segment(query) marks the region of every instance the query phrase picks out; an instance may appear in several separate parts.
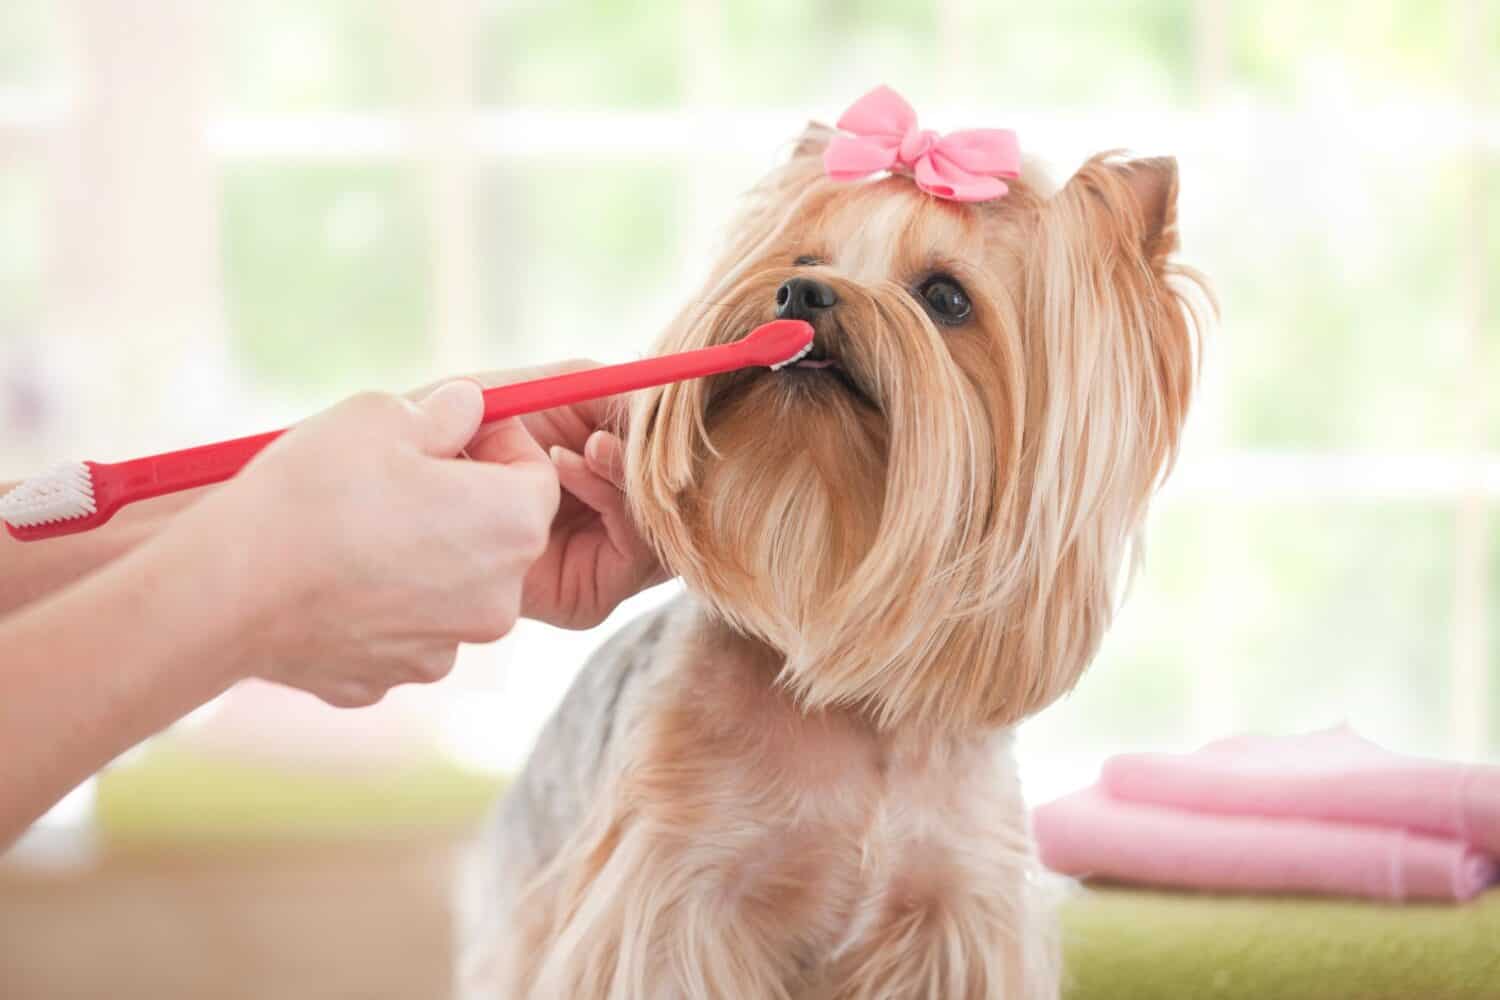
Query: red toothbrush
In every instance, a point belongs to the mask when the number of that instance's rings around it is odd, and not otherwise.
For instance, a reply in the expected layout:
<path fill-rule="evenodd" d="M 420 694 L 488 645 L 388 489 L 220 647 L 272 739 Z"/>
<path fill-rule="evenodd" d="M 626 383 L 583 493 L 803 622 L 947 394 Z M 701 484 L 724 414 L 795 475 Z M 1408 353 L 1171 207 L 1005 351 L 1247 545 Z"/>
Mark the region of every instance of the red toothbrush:
<path fill-rule="evenodd" d="M 70 462 L 24 482 L 0 498 L 0 519 L 14 538 L 33 541 L 86 531 L 106 523 L 119 509 L 129 503 L 216 483 L 230 478 L 284 431 L 276 431 L 118 463 Z M 761 325 L 739 341 L 702 349 L 486 389 L 484 422 L 673 382 L 758 366 L 778 369 L 795 362 L 812 349 L 813 327 L 801 320 L 777 320 Z"/>

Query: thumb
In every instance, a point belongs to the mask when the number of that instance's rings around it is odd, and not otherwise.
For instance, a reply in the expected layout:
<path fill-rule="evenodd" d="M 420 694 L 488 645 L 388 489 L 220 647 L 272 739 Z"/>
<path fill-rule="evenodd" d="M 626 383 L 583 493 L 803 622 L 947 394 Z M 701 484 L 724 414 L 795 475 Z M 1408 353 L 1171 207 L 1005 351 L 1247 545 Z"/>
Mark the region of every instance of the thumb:
<path fill-rule="evenodd" d="M 477 383 L 466 379 L 457 379 L 440 386 L 415 404 L 423 418 L 419 444 L 424 452 L 433 457 L 450 458 L 456 455 L 468 445 L 480 427 L 484 409 L 482 390 Z"/>
<path fill-rule="evenodd" d="M 533 463 L 545 465 L 550 469 L 551 465 L 547 456 L 519 418 L 514 417 L 494 422 L 486 426 L 476 435 L 471 448 L 471 454 L 476 460 L 511 465 L 519 463 Z"/>

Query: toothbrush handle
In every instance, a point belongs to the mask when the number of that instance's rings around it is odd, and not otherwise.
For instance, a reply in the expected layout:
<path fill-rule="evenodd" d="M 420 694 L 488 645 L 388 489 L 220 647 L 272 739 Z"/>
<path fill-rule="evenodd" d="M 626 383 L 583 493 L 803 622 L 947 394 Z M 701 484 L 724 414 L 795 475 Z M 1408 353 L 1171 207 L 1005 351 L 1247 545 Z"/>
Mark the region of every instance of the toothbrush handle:
<path fill-rule="evenodd" d="M 728 344 L 689 352 L 554 376 L 489 389 L 484 392 L 486 422 L 661 384 L 725 371 L 741 364 L 738 344 Z M 221 482 L 232 477 L 284 431 L 274 431 L 113 464 L 91 463 L 97 486 L 104 480 L 108 492 L 118 495 L 123 502 L 132 502 Z M 111 498 L 98 497 L 101 508 Z"/>
<path fill-rule="evenodd" d="M 232 477 L 284 431 L 274 431 L 118 463 L 89 463 L 94 474 L 96 494 L 108 493 L 112 496 L 96 496 L 101 509 L 117 496 L 121 503 L 132 502 L 221 482 Z"/>
<path fill-rule="evenodd" d="M 676 354 L 486 389 L 484 422 L 687 379 L 731 371 L 752 365 L 780 364 L 812 340 L 812 326 L 799 321 L 775 321 L 762 326 L 740 341 Z M 120 507 L 138 501 L 221 482 L 232 477 L 284 431 L 280 430 L 117 463 L 88 463 L 96 509 L 89 515 L 22 528 L 6 524 L 7 531 L 18 540 L 31 541 L 89 530 L 108 521 Z"/>
<path fill-rule="evenodd" d="M 712 348 L 558 375 L 484 389 L 484 423 L 615 394 L 728 370 L 739 366 L 739 354 L 732 342 Z M 92 463 L 96 481 L 105 479 L 122 498 L 138 501 L 216 483 L 233 476 L 286 430 L 274 431 L 131 460 L 112 464 Z"/>
<path fill-rule="evenodd" d="M 487 422 L 668 383 L 729 371 L 744 365 L 743 351 L 739 343 L 731 343 L 682 353 L 554 376 L 491 388 L 485 391 L 485 408 L 483 420 Z"/>

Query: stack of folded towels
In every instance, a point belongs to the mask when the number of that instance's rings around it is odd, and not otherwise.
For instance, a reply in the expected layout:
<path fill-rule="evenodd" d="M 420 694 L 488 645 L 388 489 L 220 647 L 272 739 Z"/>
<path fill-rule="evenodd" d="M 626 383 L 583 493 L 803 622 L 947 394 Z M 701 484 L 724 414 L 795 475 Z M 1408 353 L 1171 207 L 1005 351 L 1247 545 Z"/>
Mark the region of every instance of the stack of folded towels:
<path fill-rule="evenodd" d="M 1033 820 L 1043 863 L 1062 874 L 1146 885 L 1234 892 L 1309 893 L 1389 900 L 1470 900 L 1496 881 L 1500 844 L 1500 766 L 1462 764 L 1405 756 L 1387 751 L 1342 727 L 1294 737 L 1243 736 L 1218 742 L 1186 755 L 1143 753 L 1120 755 L 1107 761 L 1096 785 L 1037 808 Z"/>

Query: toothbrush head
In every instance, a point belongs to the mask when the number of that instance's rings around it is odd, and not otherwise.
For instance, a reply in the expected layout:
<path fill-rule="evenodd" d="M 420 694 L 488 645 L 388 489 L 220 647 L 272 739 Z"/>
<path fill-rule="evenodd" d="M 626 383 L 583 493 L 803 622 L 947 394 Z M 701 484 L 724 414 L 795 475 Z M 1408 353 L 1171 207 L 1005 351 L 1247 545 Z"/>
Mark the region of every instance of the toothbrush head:
<path fill-rule="evenodd" d="M 768 366 L 773 370 L 778 370 L 806 356 L 813 347 L 814 331 L 812 325 L 802 320 L 782 319 L 762 324 L 740 341 L 751 363 Z"/>
<path fill-rule="evenodd" d="M 78 462 L 68 462 L 57 466 L 48 472 L 25 481 L 0 498 L 0 520 L 17 529 L 37 526 L 88 517 L 97 511 L 92 473 L 88 465 Z"/>

